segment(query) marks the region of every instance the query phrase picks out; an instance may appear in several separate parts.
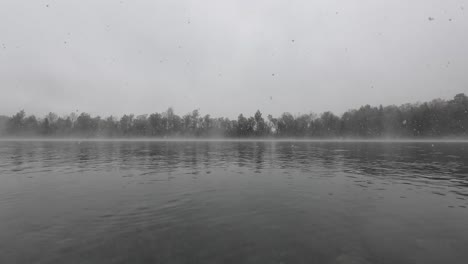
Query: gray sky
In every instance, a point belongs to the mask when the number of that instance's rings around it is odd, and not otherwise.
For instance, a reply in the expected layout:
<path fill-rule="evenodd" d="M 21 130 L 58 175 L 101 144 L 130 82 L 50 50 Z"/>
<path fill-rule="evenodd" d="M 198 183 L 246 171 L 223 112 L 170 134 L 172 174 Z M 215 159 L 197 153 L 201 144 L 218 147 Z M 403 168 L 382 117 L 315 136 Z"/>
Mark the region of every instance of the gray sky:
<path fill-rule="evenodd" d="M 365 104 L 397 104 L 441 98 L 450 98 L 460 92 L 468 93 L 468 0 L 279 0 L 247 0 L 225 1 L 220 0 L 178 1 L 134 0 L 130 1 L 90 0 L 1 0 L 0 5 L 0 113 L 10 115 L 24 108 L 27 112 L 42 115 L 50 111 L 63 115 L 76 110 L 104 116 L 128 113 L 142 114 L 163 111 L 171 106 L 181 115 L 198 108 L 204 115 L 236 117 L 240 112 L 251 116 L 258 108 L 265 114 L 322 112 L 328 110 L 338 113 Z"/>

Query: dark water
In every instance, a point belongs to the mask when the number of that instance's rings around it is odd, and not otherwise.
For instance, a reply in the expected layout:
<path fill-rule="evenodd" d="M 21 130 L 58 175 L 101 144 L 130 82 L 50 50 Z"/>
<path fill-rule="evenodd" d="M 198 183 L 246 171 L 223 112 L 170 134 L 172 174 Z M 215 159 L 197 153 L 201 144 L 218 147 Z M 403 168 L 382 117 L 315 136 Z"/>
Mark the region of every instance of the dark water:
<path fill-rule="evenodd" d="M 0 142 L 0 263 L 338 263 L 468 263 L 468 143 L 403 143 L 235 142 L 81 142 Z"/>

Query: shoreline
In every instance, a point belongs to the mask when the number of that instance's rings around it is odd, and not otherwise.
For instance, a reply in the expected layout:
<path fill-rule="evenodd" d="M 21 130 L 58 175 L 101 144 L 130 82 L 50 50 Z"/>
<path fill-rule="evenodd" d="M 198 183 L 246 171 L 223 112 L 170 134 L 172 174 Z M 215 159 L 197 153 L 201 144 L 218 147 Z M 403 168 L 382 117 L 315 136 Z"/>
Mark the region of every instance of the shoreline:
<path fill-rule="evenodd" d="M 352 138 L 342 139 L 338 138 L 332 139 L 308 139 L 286 138 L 0 138 L 0 142 L 289 142 L 332 143 L 468 143 L 468 139 L 439 139 L 435 138 L 429 139 L 387 139 L 383 138 L 377 139 L 362 139 Z"/>

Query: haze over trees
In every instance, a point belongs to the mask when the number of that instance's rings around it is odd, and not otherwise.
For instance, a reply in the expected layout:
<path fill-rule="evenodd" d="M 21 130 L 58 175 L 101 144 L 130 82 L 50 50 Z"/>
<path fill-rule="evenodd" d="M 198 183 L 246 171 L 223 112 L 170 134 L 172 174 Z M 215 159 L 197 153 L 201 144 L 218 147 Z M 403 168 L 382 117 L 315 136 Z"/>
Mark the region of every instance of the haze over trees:
<path fill-rule="evenodd" d="M 10 117 L 0 116 L 0 134 L 9 137 L 115 137 L 222 137 L 243 138 L 266 137 L 301 138 L 417 138 L 468 137 L 468 97 L 464 94 L 457 94 L 453 99 L 449 100 L 436 99 L 429 102 L 411 104 L 383 106 L 373 106 L 367 105 L 345 112 L 341 117 L 327 111 L 321 114 L 304 114 L 295 116 L 287 112 L 276 118 L 270 115 L 265 117 L 259 110 L 250 117 L 240 114 L 237 119 L 215 118 L 208 115 L 202 116 L 197 109 L 183 116 L 176 115 L 171 107 L 163 113 L 156 113 L 140 115 L 127 114 L 119 118 L 112 116 L 107 117 L 93 116 L 84 112 L 80 114 L 73 113 L 67 116 L 60 117 L 54 113 L 50 113 L 44 117 L 38 118 L 21 111 Z"/>

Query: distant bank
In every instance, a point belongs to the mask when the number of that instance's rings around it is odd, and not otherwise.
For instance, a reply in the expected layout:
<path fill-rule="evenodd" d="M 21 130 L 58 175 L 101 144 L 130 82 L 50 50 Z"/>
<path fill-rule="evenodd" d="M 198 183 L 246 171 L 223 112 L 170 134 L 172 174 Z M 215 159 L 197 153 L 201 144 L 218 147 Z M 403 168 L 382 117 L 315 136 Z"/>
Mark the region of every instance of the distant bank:
<path fill-rule="evenodd" d="M 0 116 L 0 135 L 4 138 L 58 138 L 62 140 L 73 138 L 127 140 L 134 138 L 138 140 L 177 140 L 198 139 L 223 140 L 230 139 L 269 140 L 273 139 L 286 140 L 292 139 L 296 140 L 363 141 L 404 141 L 417 139 L 423 141 L 435 139 L 442 140 L 461 140 L 468 137 L 468 97 L 462 93 L 449 100 L 435 99 L 429 102 L 406 104 L 399 106 L 374 106 L 366 105 L 349 111 L 340 116 L 330 113 L 293 115 L 287 112 L 278 117 L 269 115 L 265 118 L 260 111 L 249 117 L 240 114 L 236 120 L 221 117 L 215 118 L 208 114 L 203 116 L 196 110 L 182 116 L 177 115 L 171 107 L 166 112 L 140 115 L 127 114 L 119 118 L 112 116 L 103 118 L 85 113 L 73 113 L 61 117 L 53 113 L 40 118 L 21 111 L 10 117 Z"/>

